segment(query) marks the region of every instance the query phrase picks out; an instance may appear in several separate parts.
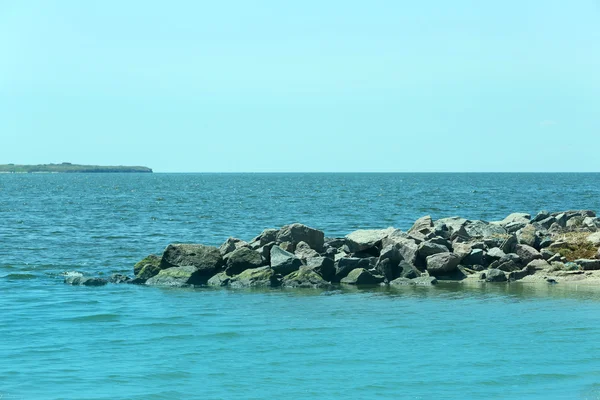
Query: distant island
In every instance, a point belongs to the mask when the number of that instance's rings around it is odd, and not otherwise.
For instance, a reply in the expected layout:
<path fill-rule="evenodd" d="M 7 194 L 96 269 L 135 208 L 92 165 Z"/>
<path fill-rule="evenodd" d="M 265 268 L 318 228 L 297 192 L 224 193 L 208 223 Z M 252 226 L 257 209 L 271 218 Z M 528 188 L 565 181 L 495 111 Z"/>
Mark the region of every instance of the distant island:
<path fill-rule="evenodd" d="M 87 165 L 81 165 L 64 162 L 60 164 L 18 165 L 20 164 L 0 164 L 0 173 L 151 173 L 153 172 L 151 168 L 140 166 L 109 166 Z"/>

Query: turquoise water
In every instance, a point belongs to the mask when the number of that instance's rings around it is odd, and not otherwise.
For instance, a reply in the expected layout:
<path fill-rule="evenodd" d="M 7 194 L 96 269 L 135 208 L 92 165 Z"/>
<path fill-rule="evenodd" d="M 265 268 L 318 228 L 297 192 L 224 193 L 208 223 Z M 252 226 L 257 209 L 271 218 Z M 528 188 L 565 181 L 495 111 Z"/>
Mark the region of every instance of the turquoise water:
<path fill-rule="evenodd" d="M 92 274 L 129 273 L 134 262 L 150 252 L 160 252 L 171 240 L 218 244 L 231 234 L 247 240 L 267 227 L 298 221 L 323 229 L 330 236 L 345 234 L 358 227 L 409 227 L 412 220 L 427 213 L 437 217 L 459 215 L 471 218 L 500 219 L 510 212 L 585 208 L 600 211 L 600 174 L 333 174 L 297 175 L 260 174 L 204 175 L 200 174 L 102 175 L 0 175 L 0 398 L 43 399 L 131 399 L 397 398 L 600 399 L 600 290 L 585 287 L 494 285 L 467 288 L 450 284 L 429 288 L 326 291 L 171 289 L 122 285 L 88 288 L 63 285 L 60 273 L 72 269 Z"/>

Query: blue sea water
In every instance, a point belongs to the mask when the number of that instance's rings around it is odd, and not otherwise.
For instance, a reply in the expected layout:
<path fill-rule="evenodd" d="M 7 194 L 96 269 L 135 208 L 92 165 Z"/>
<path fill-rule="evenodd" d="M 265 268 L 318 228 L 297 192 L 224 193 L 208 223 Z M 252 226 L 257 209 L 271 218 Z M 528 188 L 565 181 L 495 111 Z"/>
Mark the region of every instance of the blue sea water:
<path fill-rule="evenodd" d="M 600 174 L 75 174 L 0 175 L 0 398 L 27 399 L 159 399 L 192 398 L 205 399 L 358 398 L 458 399 L 469 398 L 504 399 L 600 399 L 600 290 L 583 286 L 494 284 L 466 288 L 452 283 L 430 288 L 345 289 L 332 291 L 173 289 L 127 285 L 108 285 L 100 288 L 74 287 L 62 284 L 62 272 L 76 270 L 91 274 L 129 273 L 134 263 L 149 253 L 159 253 L 170 242 L 197 242 L 219 246 L 229 235 L 248 240 L 264 229 L 298 221 L 324 230 L 327 236 L 340 236 L 358 228 L 398 227 L 406 230 L 416 218 L 428 214 L 436 218 L 458 215 L 473 219 L 497 220 L 514 211 L 534 213 L 540 210 L 590 209 L 600 211 Z"/>

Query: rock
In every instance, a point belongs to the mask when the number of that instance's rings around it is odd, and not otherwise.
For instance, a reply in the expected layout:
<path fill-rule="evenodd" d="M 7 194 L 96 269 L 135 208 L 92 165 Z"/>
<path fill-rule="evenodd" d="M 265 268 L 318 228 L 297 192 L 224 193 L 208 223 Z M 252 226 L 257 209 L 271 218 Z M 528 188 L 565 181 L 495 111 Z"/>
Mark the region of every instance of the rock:
<path fill-rule="evenodd" d="M 597 252 L 595 257 L 596 259 L 600 259 L 600 247 Z"/>
<path fill-rule="evenodd" d="M 600 232 L 595 232 L 586 237 L 586 240 L 591 243 L 592 243 L 593 246 L 600 246 Z"/>
<path fill-rule="evenodd" d="M 174 267 L 163 269 L 156 275 L 148 279 L 145 283 L 146 285 L 155 286 L 162 286 L 183 287 L 197 285 L 202 285 L 206 283 L 208 279 L 205 274 L 205 271 L 192 266 L 183 266 L 181 267 Z"/>
<path fill-rule="evenodd" d="M 299 269 L 303 265 L 301 260 L 293 254 L 282 249 L 278 246 L 274 246 L 271 248 L 270 257 L 271 267 L 275 273 L 284 276 L 288 275 L 293 272 Z"/>
<path fill-rule="evenodd" d="M 163 253 L 160 265 L 162 270 L 173 267 L 183 267 L 194 266 L 197 270 L 194 275 L 195 282 L 202 281 L 202 283 L 192 283 L 195 284 L 203 284 L 211 277 L 220 271 L 224 263 L 218 248 L 211 246 L 207 246 L 200 244 L 169 244 Z"/>
<path fill-rule="evenodd" d="M 582 225 L 584 228 L 592 232 L 593 232 L 597 231 L 600 227 L 600 219 L 597 217 L 585 217 L 583 220 Z"/>
<path fill-rule="evenodd" d="M 377 263 L 381 263 L 384 260 L 389 260 L 392 267 L 396 267 L 403 259 L 403 258 L 398 248 L 398 245 L 394 244 L 389 244 L 382 249 L 379 256 Z"/>
<path fill-rule="evenodd" d="M 518 241 L 516 235 L 512 234 L 507 236 L 506 236 L 502 242 L 498 247 L 504 252 L 506 253 L 510 253 L 514 251 L 515 247 L 518 243 Z"/>
<path fill-rule="evenodd" d="M 540 254 L 541 254 L 543 259 L 547 261 L 554 256 L 555 256 L 556 253 L 546 248 L 542 249 L 541 248 Z"/>
<path fill-rule="evenodd" d="M 281 284 L 281 280 L 272 268 L 268 266 L 245 270 L 240 274 L 231 278 L 228 285 L 233 288 L 246 288 L 269 287 L 276 287 Z M 277 246 L 273 247 L 277 249 Z"/>
<path fill-rule="evenodd" d="M 509 281 L 513 281 L 523 279 L 524 277 L 529 275 L 535 272 L 531 270 L 526 267 L 519 270 L 513 271 L 509 273 L 508 278 Z"/>
<path fill-rule="evenodd" d="M 267 244 L 276 242 L 279 231 L 278 229 L 265 229 L 256 237 L 252 239 L 250 243 L 250 247 L 255 250 L 266 245 Z"/>
<path fill-rule="evenodd" d="M 456 270 L 460 261 L 460 257 L 453 253 L 439 253 L 427 257 L 426 260 L 427 270 L 430 275 L 437 277 L 451 274 Z"/>
<path fill-rule="evenodd" d="M 550 214 L 548 211 L 540 211 L 531 221 L 532 223 L 537 222 L 539 222 L 552 216 Z"/>
<path fill-rule="evenodd" d="M 566 224 L 566 228 L 571 231 L 574 231 L 579 229 L 582 228 L 583 224 L 584 217 L 582 216 L 575 216 L 567 220 Z"/>
<path fill-rule="evenodd" d="M 386 238 L 382 241 L 383 249 L 390 245 L 395 245 L 401 255 L 402 259 L 414 265 L 417 262 L 418 246 L 415 241 L 403 235 L 402 231 L 394 231 L 394 233 Z"/>
<path fill-rule="evenodd" d="M 393 286 L 403 286 L 414 285 L 414 283 L 412 280 L 412 279 L 400 277 L 389 282 L 390 285 Z"/>
<path fill-rule="evenodd" d="M 489 269 L 485 274 L 485 281 L 488 282 L 503 282 L 507 281 L 507 278 L 504 272 L 498 269 Z"/>
<path fill-rule="evenodd" d="M 431 216 L 427 215 L 416 220 L 412 227 L 409 229 L 408 234 L 411 234 L 417 232 L 422 234 L 426 234 L 432 231 L 433 229 L 433 222 Z"/>
<path fill-rule="evenodd" d="M 324 239 L 324 233 L 321 231 L 298 223 L 283 226 L 279 231 L 276 238 L 277 243 L 290 242 L 292 245 L 292 250 L 295 250 L 298 243 L 303 242 L 307 243 L 309 247 L 319 252 L 323 251 Z"/>
<path fill-rule="evenodd" d="M 345 238 L 325 238 L 324 248 L 325 246 L 325 248 L 329 247 L 338 249 L 345 245 L 347 243 L 346 242 Z"/>
<path fill-rule="evenodd" d="M 467 219 L 459 217 L 451 217 L 447 218 L 444 218 L 434 221 L 434 230 L 439 231 L 447 231 L 451 235 L 458 231 L 462 228 L 469 222 Z"/>
<path fill-rule="evenodd" d="M 121 274 L 112 274 L 108 281 L 109 281 L 109 283 L 117 284 L 128 283 L 131 279 L 131 278 L 125 275 Z"/>
<path fill-rule="evenodd" d="M 496 224 L 490 224 L 489 222 L 478 220 L 473 221 L 465 225 L 465 229 L 468 235 L 472 237 L 482 238 L 486 238 L 494 236 L 503 235 L 507 233 L 505 229 L 501 226 Z"/>
<path fill-rule="evenodd" d="M 546 261 L 542 259 L 534 259 L 526 265 L 526 268 L 530 271 L 540 271 L 548 269 L 552 266 Z"/>
<path fill-rule="evenodd" d="M 302 242 L 302 241 L 297 244 L 295 252 L 295 255 L 300 258 L 300 259 L 305 260 L 312 257 L 318 257 L 319 253 L 313 249 L 305 242 Z"/>
<path fill-rule="evenodd" d="M 107 284 L 108 280 L 102 278 L 96 277 L 85 277 L 80 275 L 72 274 L 65 276 L 64 283 L 69 284 L 75 286 L 103 286 Z"/>
<path fill-rule="evenodd" d="M 522 244 L 518 244 L 515 248 L 516 253 L 521 259 L 523 264 L 525 265 L 529 264 L 532 260 L 537 259 L 543 259 L 542 255 L 534 248 L 530 246 Z"/>
<path fill-rule="evenodd" d="M 420 271 L 416 269 L 413 265 L 410 264 L 405 261 L 401 261 L 398 266 L 399 273 L 399 277 L 408 278 L 408 279 L 412 279 L 416 278 L 420 276 Z"/>
<path fill-rule="evenodd" d="M 429 286 L 436 285 L 438 282 L 436 278 L 432 276 L 421 276 L 423 277 L 419 277 L 412 279 L 411 279 L 414 285 L 419 286 Z"/>
<path fill-rule="evenodd" d="M 282 287 L 293 288 L 327 288 L 331 286 L 331 285 L 312 269 L 306 267 L 302 267 L 297 271 L 295 271 L 288 275 L 283 278 L 282 283 Z"/>
<path fill-rule="evenodd" d="M 536 228 L 532 225 L 527 225 L 518 231 L 516 235 L 518 240 L 518 243 L 527 245 L 539 250 L 540 238 L 537 234 Z"/>
<path fill-rule="evenodd" d="M 497 247 L 496 247 L 489 249 L 486 255 L 486 258 L 489 264 L 504 257 L 505 255 L 504 251 Z"/>
<path fill-rule="evenodd" d="M 546 248 L 551 246 L 554 242 L 554 240 L 549 237 L 542 237 L 540 243 L 540 249 Z"/>
<path fill-rule="evenodd" d="M 600 270 L 600 260 L 598 259 L 578 259 L 573 262 L 580 266 L 583 270 Z"/>
<path fill-rule="evenodd" d="M 349 272 L 345 278 L 341 279 L 341 283 L 345 284 L 362 285 L 375 285 L 385 281 L 383 276 L 373 274 L 369 271 L 363 268 L 356 268 Z"/>
<path fill-rule="evenodd" d="M 469 243 L 454 243 L 452 247 L 452 252 L 459 256 L 461 260 L 468 256 L 471 253 L 472 249 L 472 245 Z"/>
<path fill-rule="evenodd" d="M 528 223 L 524 222 L 513 222 L 504 226 L 505 230 L 506 228 L 507 233 L 514 233 L 518 231 L 527 226 L 528 226 Z"/>
<path fill-rule="evenodd" d="M 490 267 L 506 272 L 510 272 L 517 271 L 521 269 L 521 266 L 515 262 L 516 261 L 510 259 L 506 260 L 501 259 L 493 263 Z M 497 263 L 499 263 L 497 265 L 493 265 Z"/>
<path fill-rule="evenodd" d="M 336 273 L 336 269 L 334 264 L 334 260 L 326 257 L 313 257 L 307 259 L 307 268 L 311 269 L 321 276 L 325 280 L 331 282 L 334 278 Z"/>
<path fill-rule="evenodd" d="M 517 223 L 528 224 L 530 223 L 531 215 L 526 213 L 512 213 L 505 218 L 501 221 L 498 222 L 498 224 L 504 227 L 508 226 L 506 225 Z"/>
<path fill-rule="evenodd" d="M 562 228 L 566 227 L 566 224 L 567 218 L 565 213 L 558 213 L 560 214 L 553 215 L 556 221 L 555 224 L 559 225 L 560 228 Z"/>
<path fill-rule="evenodd" d="M 272 247 L 276 245 L 276 243 L 274 242 L 269 242 L 256 250 L 261 256 L 265 264 L 270 264 L 270 254 Z"/>
<path fill-rule="evenodd" d="M 383 239 L 394 231 L 393 228 L 379 230 L 373 229 L 365 229 L 354 231 L 346 236 L 346 243 L 351 253 L 355 253 L 367 250 L 381 244 Z"/>
<path fill-rule="evenodd" d="M 136 274 L 136 279 L 139 279 L 144 281 L 144 282 L 152 277 L 157 275 L 161 270 L 160 267 L 152 264 L 147 264 L 140 270 L 139 270 L 137 276 Z"/>
<path fill-rule="evenodd" d="M 230 276 L 238 275 L 239 274 L 246 269 L 257 268 L 263 265 L 263 260 L 261 256 L 258 252 L 247 247 L 241 247 L 228 254 L 225 272 Z"/>
<path fill-rule="evenodd" d="M 134 275 L 138 275 L 139 271 L 144 267 L 149 264 L 159 267 L 160 265 L 161 258 L 157 255 L 151 254 L 140 261 L 134 265 Z"/>
<path fill-rule="evenodd" d="M 338 260 L 335 264 L 336 269 L 336 273 L 333 282 L 339 282 L 349 274 L 349 272 L 355 269 L 360 268 L 366 269 L 370 268 L 369 259 L 364 259 L 352 257 L 346 257 Z"/>
<path fill-rule="evenodd" d="M 294 253 L 294 248 L 291 242 L 283 242 L 278 245 L 278 247 L 279 247 L 285 251 L 290 253 Z"/>
<path fill-rule="evenodd" d="M 538 222 L 537 224 L 541 226 L 546 229 L 549 229 L 555 222 L 556 224 L 556 218 L 552 216 Z"/>
<path fill-rule="evenodd" d="M 449 249 L 445 246 L 433 243 L 427 242 L 422 242 L 418 247 L 418 254 L 421 258 L 426 259 L 427 257 L 435 254 L 449 252 Z"/>
<path fill-rule="evenodd" d="M 230 283 L 231 277 L 224 272 L 221 272 L 210 278 L 207 282 L 207 286 L 220 287 L 226 286 Z"/>
<path fill-rule="evenodd" d="M 483 265 L 484 263 L 484 258 L 485 254 L 484 250 L 480 249 L 472 249 L 469 255 L 468 255 L 462 259 L 461 263 L 468 266 L 473 265 Z"/>
<path fill-rule="evenodd" d="M 219 251 L 222 257 L 223 257 L 228 254 L 241 247 L 248 246 L 248 243 L 242 240 L 236 238 L 230 237 L 219 247 Z"/>

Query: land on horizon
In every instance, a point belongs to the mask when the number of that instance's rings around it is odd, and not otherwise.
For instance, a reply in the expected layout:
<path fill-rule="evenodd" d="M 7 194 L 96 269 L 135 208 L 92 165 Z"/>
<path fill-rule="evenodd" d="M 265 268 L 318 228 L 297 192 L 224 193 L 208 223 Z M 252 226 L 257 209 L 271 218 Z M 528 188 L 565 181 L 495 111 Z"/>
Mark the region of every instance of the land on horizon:
<path fill-rule="evenodd" d="M 66 162 L 59 164 L 44 164 L 32 165 L 10 164 L 0 164 L 0 173 L 124 173 L 153 173 L 152 169 L 144 166 L 110 166 L 88 165 L 74 164 Z"/>

